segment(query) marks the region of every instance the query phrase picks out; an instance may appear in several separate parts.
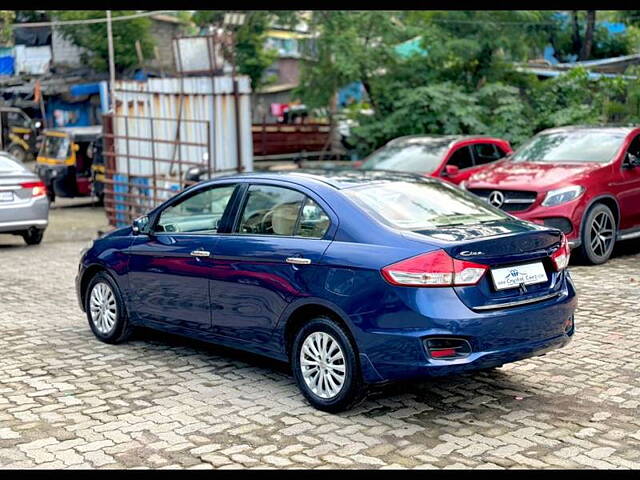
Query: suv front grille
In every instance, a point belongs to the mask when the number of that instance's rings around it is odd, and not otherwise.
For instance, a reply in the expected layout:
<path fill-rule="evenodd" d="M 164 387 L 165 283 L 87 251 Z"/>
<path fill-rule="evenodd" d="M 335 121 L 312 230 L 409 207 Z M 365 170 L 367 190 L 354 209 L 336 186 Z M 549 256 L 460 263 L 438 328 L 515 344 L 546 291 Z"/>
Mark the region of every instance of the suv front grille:
<path fill-rule="evenodd" d="M 487 189 L 469 189 L 470 192 L 478 196 L 494 206 L 509 212 L 520 211 L 526 210 L 528 208 L 535 202 L 537 196 L 537 192 L 513 190 Z"/>

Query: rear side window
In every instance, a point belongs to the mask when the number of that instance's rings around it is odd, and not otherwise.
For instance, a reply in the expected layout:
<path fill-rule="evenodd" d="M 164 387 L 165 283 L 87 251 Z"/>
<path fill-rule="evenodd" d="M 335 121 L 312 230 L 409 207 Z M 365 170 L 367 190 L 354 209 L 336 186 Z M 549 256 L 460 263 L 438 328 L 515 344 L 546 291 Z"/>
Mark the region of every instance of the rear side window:
<path fill-rule="evenodd" d="M 439 183 L 386 182 L 366 185 L 343 190 L 347 195 L 369 214 L 383 223 L 395 228 L 415 231 L 449 226 L 468 225 L 509 218 L 508 216 L 473 195 L 459 190 L 454 187 Z"/>
<path fill-rule="evenodd" d="M 329 218 L 319 205 L 310 198 L 298 191 L 282 187 L 262 185 L 253 185 L 249 188 L 247 197 L 236 233 L 249 234 L 285 236 L 301 236 L 311 238 L 322 238 L 328 229 L 330 224 Z"/>
<path fill-rule="evenodd" d="M 296 233 L 299 236 L 314 238 L 322 238 L 328 230 L 330 223 L 330 219 L 321 207 L 314 201 L 310 198 L 307 197 L 301 212 L 299 223 Z"/>

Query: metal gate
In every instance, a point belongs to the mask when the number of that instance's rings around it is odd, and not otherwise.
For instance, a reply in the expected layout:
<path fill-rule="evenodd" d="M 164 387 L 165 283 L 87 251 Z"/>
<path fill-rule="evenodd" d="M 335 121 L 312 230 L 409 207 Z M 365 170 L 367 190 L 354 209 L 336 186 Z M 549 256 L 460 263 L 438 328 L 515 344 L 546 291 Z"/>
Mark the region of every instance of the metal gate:
<path fill-rule="evenodd" d="M 109 114 L 104 116 L 105 164 L 105 209 L 110 226 L 122 226 L 130 224 L 133 219 L 145 213 L 193 183 L 185 179 L 185 175 L 190 168 L 199 167 L 211 175 L 215 172 L 223 173 L 212 164 L 210 130 L 209 122 L 202 120 L 181 120 L 173 118 L 134 117 Z M 179 122 L 192 131 L 202 131 L 202 141 L 163 138 L 159 133 L 180 129 Z M 144 131 L 133 132 L 130 123 L 133 117 L 138 127 L 143 121 L 149 128 Z M 185 158 L 181 152 L 185 150 L 195 153 Z M 115 128 L 117 134 L 113 131 L 116 124 L 123 128 Z"/>
<path fill-rule="evenodd" d="M 210 177 L 253 169 L 253 156 L 250 109 L 250 85 L 248 77 L 210 77 L 149 79 L 146 83 L 123 81 L 117 82 L 115 92 L 115 113 L 104 116 L 105 194 L 105 209 L 110 224 L 117 227 L 128 225 L 135 217 L 140 216 L 191 184 L 184 176 L 192 167 L 198 167 Z"/>

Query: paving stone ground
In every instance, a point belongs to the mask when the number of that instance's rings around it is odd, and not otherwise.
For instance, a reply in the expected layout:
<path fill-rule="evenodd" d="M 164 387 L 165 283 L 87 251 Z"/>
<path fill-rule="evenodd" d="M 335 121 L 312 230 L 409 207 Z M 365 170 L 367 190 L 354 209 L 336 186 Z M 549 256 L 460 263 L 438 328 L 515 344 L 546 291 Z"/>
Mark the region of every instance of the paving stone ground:
<path fill-rule="evenodd" d="M 0 238 L 0 468 L 450 468 L 640 468 L 640 242 L 624 245 L 607 265 L 595 267 L 575 266 L 571 269 L 580 294 L 574 341 L 567 347 L 538 358 L 507 365 L 497 371 L 391 386 L 375 394 L 355 409 L 337 416 L 312 409 L 299 393 L 285 365 L 258 357 L 177 337 L 144 331 L 127 343 L 113 347 L 96 341 L 76 303 L 73 282 L 80 250 L 87 243 L 53 236 L 38 247 L 26 247 L 16 238 Z M 99 224 L 94 213 L 87 213 L 87 218 Z"/>

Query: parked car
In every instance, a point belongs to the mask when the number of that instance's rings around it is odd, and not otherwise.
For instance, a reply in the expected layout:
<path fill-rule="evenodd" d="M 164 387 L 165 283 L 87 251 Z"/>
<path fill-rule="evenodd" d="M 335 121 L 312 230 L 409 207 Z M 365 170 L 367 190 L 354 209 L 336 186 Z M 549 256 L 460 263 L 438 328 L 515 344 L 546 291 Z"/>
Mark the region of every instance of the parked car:
<path fill-rule="evenodd" d="M 367 385 L 394 380 L 445 375 L 493 367 L 544 353 L 567 344 L 573 336 L 576 293 L 567 266 L 570 253 L 564 235 L 558 230 L 519 220 L 441 180 L 384 172 L 336 172 L 326 175 L 257 173 L 224 177 L 194 185 L 137 220 L 96 240 L 81 258 L 76 283 L 79 302 L 97 339 L 110 343 L 122 342 L 138 324 L 246 350 L 291 363 L 295 380 L 304 395 L 314 407 L 333 412 L 346 409 L 363 397 Z"/>
<path fill-rule="evenodd" d="M 34 173 L 30 171 L 19 161 L 7 153 L 0 151 L 0 233 L 7 234 L 21 235 L 27 244 L 32 245 L 38 244 L 42 241 L 43 235 L 48 224 L 49 202 L 47 198 L 45 186 Z"/>
<path fill-rule="evenodd" d="M 458 184 L 483 167 L 504 157 L 513 152 L 508 141 L 492 137 L 452 135 L 447 136 L 429 135 L 398 137 L 374 152 L 364 159 L 360 168 L 367 170 L 389 170 L 415 173 L 427 176 L 438 177 L 453 183 Z"/>
<path fill-rule="evenodd" d="M 567 236 L 572 247 L 578 247 L 582 257 L 592 264 L 600 264 L 608 261 L 617 240 L 640 238 L 640 128 L 628 127 L 589 127 L 571 126 L 546 130 L 537 135 L 523 145 L 509 158 L 487 167 L 468 179 L 464 187 L 488 201 L 493 205 L 521 218 L 562 230 Z"/>

